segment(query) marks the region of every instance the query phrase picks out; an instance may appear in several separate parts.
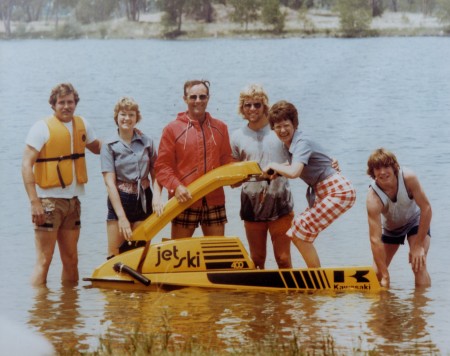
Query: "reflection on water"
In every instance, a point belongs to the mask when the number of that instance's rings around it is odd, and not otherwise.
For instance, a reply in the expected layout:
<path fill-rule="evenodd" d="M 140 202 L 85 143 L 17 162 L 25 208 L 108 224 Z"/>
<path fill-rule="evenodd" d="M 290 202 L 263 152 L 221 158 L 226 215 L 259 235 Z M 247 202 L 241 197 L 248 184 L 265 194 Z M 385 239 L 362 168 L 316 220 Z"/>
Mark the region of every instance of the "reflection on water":
<path fill-rule="evenodd" d="M 104 321 L 108 323 L 107 332 L 113 338 L 122 339 L 125 332 L 132 333 L 134 329 L 149 334 L 168 334 L 173 342 L 183 343 L 193 339 L 204 345 L 210 345 L 231 350 L 249 345 L 254 345 L 263 340 L 270 341 L 270 338 L 292 339 L 295 334 L 306 346 L 309 340 L 321 340 L 323 333 L 322 325 L 323 321 L 316 317 L 315 313 L 321 306 L 322 302 L 313 295 L 276 293 L 206 290 L 191 288 L 187 288 L 172 291 L 148 293 L 140 292 L 134 293 L 104 290 L 102 292 L 105 297 Z"/>
<path fill-rule="evenodd" d="M 385 353 L 392 354 L 403 352 L 413 353 L 416 352 L 422 352 L 425 354 L 438 353 L 439 350 L 436 345 L 431 342 L 427 320 L 431 314 L 427 309 L 427 305 L 430 300 L 426 295 L 426 290 L 413 290 L 409 294 L 402 296 L 394 291 L 385 291 L 380 293 L 377 301 L 373 303 L 369 313 L 373 316 L 368 322 L 369 329 L 371 329 L 376 339 L 376 343 L 380 351 Z"/>
<path fill-rule="evenodd" d="M 317 343 L 329 336 L 333 337 L 334 347 L 350 350 L 360 346 L 364 350 L 375 349 L 384 354 L 413 353 L 426 354 L 439 353 L 439 348 L 432 342 L 427 321 L 431 314 L 426 305 L 431 301 L 426 291 L 419 290 L 403 295 L 398 291 L 385 291 L 378 294 L 346 293 L 281 293 L 210 290 L 191 288 L 153 292 L 136 292 L 88 288 L 89 293 L 98 294 L 96 299 L 102 302 L 87 310 L 92 319 L 98 318 L 98 322 L 104 329 L 96 335 L 97 340 L 92 340 L 92 326 L 85 325 L 86 315 L 80 308 L 79 299 L 80 289 L 76 287 L 63 287 L 53 290 L 42 288 L 36 289 L 33 306 L 29 311 L 29 324 L 49 339 L 58 351 L 73 349 L 83 351 L 95 348 L 98 343 L 98 337 L 106 335 L 112 347 L 117 346 L 136 331 L 155 336 L 155 342 L 183 345 L 192 341 L 199 345 L 208 345 L 215 348 L 230 350 L 244 350 L 266 342 L 270 345 L 288 344 L 295 338 L 304 350 L 317 350 Z M 367 326 L 357 315 L 369 315 Z"/>
<path fill-rule="evenodd" d="M 84 328 L 84 320 L 80 317 L 79 306 L 79 291 L 77 287 L 62 286 L 60 290 L 53 291 L 45 287 L 36 288 L 33 307 L 29 311 L 29 324 L 51 341 L 57 351 L 72 349 L 78 349 L 78 345 L 83 345 L 86 339 L 86 335 L 79 331 Z"/>

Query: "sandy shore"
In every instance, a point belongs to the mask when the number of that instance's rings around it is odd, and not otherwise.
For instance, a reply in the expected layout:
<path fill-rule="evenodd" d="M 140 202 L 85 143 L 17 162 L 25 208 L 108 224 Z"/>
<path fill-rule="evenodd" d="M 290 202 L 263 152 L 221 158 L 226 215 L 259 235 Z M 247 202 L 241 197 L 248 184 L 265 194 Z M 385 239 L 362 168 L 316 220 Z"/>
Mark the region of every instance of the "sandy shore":
<path fill-rule="evenodd" d="M 125 19 L 117 19 L 102 23 L 81 26 L 69 18 L 60 20 L 59 29 L 63 28 L 64 24 L 71 24 L 72 28 L 67 31 L 77 32 L 75 37 L 90 38 L 162 38 L 165 31 L 160 22 L 162 13 L 141 14 L 139 22 L 130 22 Z M 377 17 L 372 20 L 371 27 L 375 34 L 381 36 L 440 36 L 445 35 L 444 26 L 436 17 L 423 15 L 419 13 L 391 12 L 386 11 L 381 17 Z M 216 21 L 209 24 L 184 19 L 182 24 L 183 38 L 238 37 L 266 37 L 273 36 L 265 25 L 260 22 L 250 23 L 247 32 L 242 25 L 229 22 L 229 9 L 218 7 L 216 13 Z M 329 37 L 339 36 L 339 18 L 337 14 L 326 10 L 312 10 L 299 15 L 297 11 L 288 10 L 285 24 L 285 31 L 281 36 L 286 37 L 331 36 Z M 40 21 L 38 22 L 24 23 L 12 22 L 13 38 L 53 38 L 56 31 L 54 21 Z M 0 37 L 5 37 L 4 25 L 0 21 Z"/>

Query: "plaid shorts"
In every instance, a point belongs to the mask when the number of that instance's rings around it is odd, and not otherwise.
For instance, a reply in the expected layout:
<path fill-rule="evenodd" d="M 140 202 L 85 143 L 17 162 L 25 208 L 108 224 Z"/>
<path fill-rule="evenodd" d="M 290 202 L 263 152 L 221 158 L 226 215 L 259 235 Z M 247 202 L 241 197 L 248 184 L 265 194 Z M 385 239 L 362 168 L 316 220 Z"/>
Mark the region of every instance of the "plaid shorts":
<path fill-rule="evenodd" d="M 294 219 L 293 223 L 287 235 L 291 237 L 296 237 L 308 242 L 313 242 L 320 232 L 326 228 L 341 215 L 354 205 L 356 198 L 356 192 L 351 182 L 338 173 L 337 173 L 315 185 L 314 188 L 316 198 L 312 207 L 308 208 Z"/>
<path fill-rule="evenodd" d="M 185 210 L 174 219 L 173 218 L 172 223 L 180 225 L 185 228 L 193 227 L 197 227 L 200 225 L 205 225 L 207 226 L 223 224 L 227 223 L 227 219 L 225 205 L 209 206 L 204 202 L 202 206 L 198 208 L 189 208 Z"/>

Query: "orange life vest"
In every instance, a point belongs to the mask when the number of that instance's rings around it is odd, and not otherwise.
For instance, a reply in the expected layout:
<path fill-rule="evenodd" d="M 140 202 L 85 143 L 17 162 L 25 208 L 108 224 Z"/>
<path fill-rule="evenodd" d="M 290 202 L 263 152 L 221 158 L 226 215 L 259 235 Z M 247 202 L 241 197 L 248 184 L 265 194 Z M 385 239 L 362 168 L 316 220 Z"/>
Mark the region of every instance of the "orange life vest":
<path fill-rule="evenodd" d="M 60 120 L 53 116 L 45 120 L 49 129 L 50 135 L 49 139 L 42 148 L 39 154 L 34 167 L 34 174 L 36 182 L 41 188 L 45 188 L 60 187 L 64 188 L 72 183 L 73 179 L 73 161 L 74 163 L 77 182 L 81 184 L 88 182 L 86 164 L 85 160 L 86 132 L 85 126 L 83 120 L 79 117 L 74 117 L 72 121 L 73 135 L 73 153 L 70 132 Z"/>

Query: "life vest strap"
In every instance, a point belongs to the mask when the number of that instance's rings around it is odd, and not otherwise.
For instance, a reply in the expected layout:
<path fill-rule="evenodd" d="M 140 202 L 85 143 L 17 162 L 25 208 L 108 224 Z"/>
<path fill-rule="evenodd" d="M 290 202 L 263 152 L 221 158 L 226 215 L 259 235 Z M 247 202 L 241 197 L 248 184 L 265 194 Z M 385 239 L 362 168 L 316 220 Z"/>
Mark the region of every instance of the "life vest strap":
<path fill-rule="evenodd" d="M 74 160 L 80 158 L 85 157 L 85 153 L 74 153 L 70 155 L 56 157 L 44 158 L 39 158 L 35 161 L 38 162 L 42 162 L 59 161 L 63 160 L 70 159 Z"/>
<path fill-rule="evenodd" d="M 74 154 L 64 156 L 45 158 L 39 158 L 35 161 L 38 162 L 43 162 L 58 161 L 56 168 L 57 170 L 58 178 L 60 182 L 63 189 L 67 186 L 64 182 L 60 169 L 59 165 L 60 161 L 70 159 L 74 160 L 80 158 L 84 157 L 86 155 L 83 153 L 72 153 Z"/>

